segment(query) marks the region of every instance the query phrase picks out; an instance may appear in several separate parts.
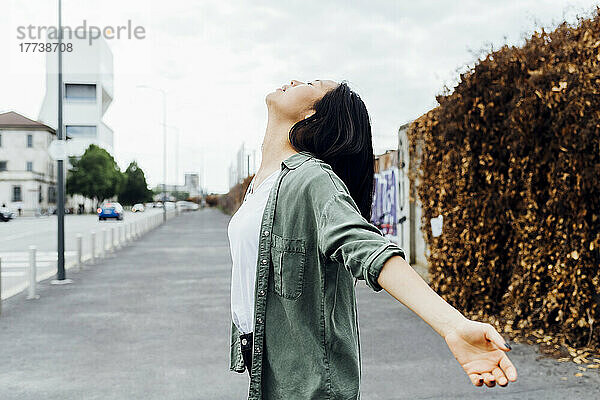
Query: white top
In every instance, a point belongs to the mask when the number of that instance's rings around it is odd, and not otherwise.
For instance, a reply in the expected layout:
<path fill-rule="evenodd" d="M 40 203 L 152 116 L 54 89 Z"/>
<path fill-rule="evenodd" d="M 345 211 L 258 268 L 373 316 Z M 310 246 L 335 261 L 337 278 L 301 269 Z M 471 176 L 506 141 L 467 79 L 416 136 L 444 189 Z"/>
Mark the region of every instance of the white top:
<path fill-rule="evenodd" d="M 254 189 L 254 177 L 250 184 L 250 188 L 245 197 L 240 207 L 228 222 L 228 234 L 233 264 L 232 268 L 231 291 L 231 310 L 233 322 L 242 334 L 253 332 L 255 283 L 261 222 L 270 191 L 280 171 L 276 170 Z"/>

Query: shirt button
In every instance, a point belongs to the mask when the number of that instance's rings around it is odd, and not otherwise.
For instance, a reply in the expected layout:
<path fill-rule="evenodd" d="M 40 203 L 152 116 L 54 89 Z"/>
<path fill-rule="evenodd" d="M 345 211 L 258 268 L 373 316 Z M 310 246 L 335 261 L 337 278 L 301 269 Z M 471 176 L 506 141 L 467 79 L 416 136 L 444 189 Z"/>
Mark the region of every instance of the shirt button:
<path fill-rule="evenodd" d="M 258 323 L 262 323 L 262 318 L 260 317 L 258 317 L 257 320 Z"/>
<path fill-rule="evenodd" d="M 259 295 L 262 296 L 264 295 L 264 290 L 261 289 L 259 292 Z"/>
<path fill-rule="evenodd" d="M 255 351 L 256 353 L 260 353 L 261 350 L 260 347 L 256 346 L 258 347 L 255 347 Z"/>
<path fill-rule="evenodd" d="M 261 263 L 264 265 L 268 264 L 267 263 L 267 260 L 266 259 L 262 259 Z"/>
<path fill-rule="evenodd" d="M 268 236 L 269 235 L 269 231 L 268 230 L 264 230 L 263 233 L 264 236 Z"/>

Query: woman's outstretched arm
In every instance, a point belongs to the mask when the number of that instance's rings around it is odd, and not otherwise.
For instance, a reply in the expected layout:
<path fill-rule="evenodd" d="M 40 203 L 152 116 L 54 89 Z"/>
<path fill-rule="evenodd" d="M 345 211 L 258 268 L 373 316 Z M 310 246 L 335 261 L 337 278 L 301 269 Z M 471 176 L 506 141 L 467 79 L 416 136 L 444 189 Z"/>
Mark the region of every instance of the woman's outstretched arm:
<path fill-rule="evenodd" d="M 484 383 L 491 388 L 496 382 L 501 386 L 506 386 L 509 381 L 515 381 L 517 377 L 516 369 L 505 353 L 510 350 L 505 341 L 492 325 L 468 319 L 438 295 L 401 256 L 392 256 L 384 263 L 377 280 L 378 284 L 395 298 L 414 312 L 435 330 L 444 339 L 457 360 L 463 368 L 474 385 L 480 386 Z"/>

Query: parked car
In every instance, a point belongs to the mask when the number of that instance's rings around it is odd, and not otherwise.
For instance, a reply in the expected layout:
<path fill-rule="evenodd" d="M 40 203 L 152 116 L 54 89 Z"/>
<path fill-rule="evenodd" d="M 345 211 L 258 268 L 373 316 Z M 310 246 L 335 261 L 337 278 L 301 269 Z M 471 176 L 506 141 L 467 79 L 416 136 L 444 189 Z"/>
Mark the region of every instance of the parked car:
<path fill-rule="evenodd" d="M 123 220 L 124 212 L 123 208 L 120 203 L 116 202 L 107 202 L 97 209 L 98 216 L 100 221 L 105 220 L 109 218 L 114 218 L 118 220 Z"/>
<path fill-rule="evenodd" d="M 50 206 L 48 209 L 48 214 L 57 215 L 57 208 L 53 206 Z M 70 208 L 66 208 L 65 206 L 64 213 L 65 215 L 69 214 L 73 214 L 72 213 L 73 210 Z"/>
<path fill-rule="evenodd" d="M 161 208 L 163 207 L 162 202 L 158 201 L 160 202 L 155 202 L 153 207 L 156 208 Z"/>
<path fill-rule="evenodd" d="M 145 208 L 143 204 L 139 203 L 133 205 L 131 211 L 134 212 L 144 212 L 145 210 Z"/>
<path fill-rule="evenodd" d="M 175 203 L 170 201 L 168 201 L 164 203 L 167 210 L 170 210 L 175 209 Z"/>
<path fill-rule="evenodd" d="M 14 213 L 9 209 L 6 207 L 0 207 L 0 221 L 4 222 L 8 222 L 10 220 L 14 218 Z"/>
<path fill-rule="evenodd" d="M 176 202 L 177 208 L 181 211 L 193 211 L 198 209 L 199 208 L 198 204 L 195 203 L 190 201 L 178 201 Z"/>

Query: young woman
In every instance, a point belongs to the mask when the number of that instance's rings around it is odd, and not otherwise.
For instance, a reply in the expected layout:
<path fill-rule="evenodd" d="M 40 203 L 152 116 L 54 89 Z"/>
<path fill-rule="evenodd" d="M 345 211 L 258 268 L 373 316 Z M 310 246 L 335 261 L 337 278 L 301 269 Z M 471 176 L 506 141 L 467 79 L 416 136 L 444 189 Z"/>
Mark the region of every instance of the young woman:
<path fill-rule="evenodd" d="M 435 293 L 405 261 L 404 251 L 386 238 L 369 220 L 373 193 L 373 151 L 369 116 L 362 100 L 344 83 L 322 80 L 305 83 L 294 80 L 266 96 L 268 123 L 263 143 L 261 165 L 247 191 L 242 205 L 230 220 L 228 232 L 233 262 L 231 296 L 231 371 L 250 373 L 249 399 L 359 399 L 361 368 L 359 335 L 354 287 L 359 278 L 375 291 L 385 290 L 416 313 L 442 337 L 475 386 L 504 386 L 517 378 L 516 369 L 505 353 L 511 348 L 490 324 L 469 320 Z"/>

